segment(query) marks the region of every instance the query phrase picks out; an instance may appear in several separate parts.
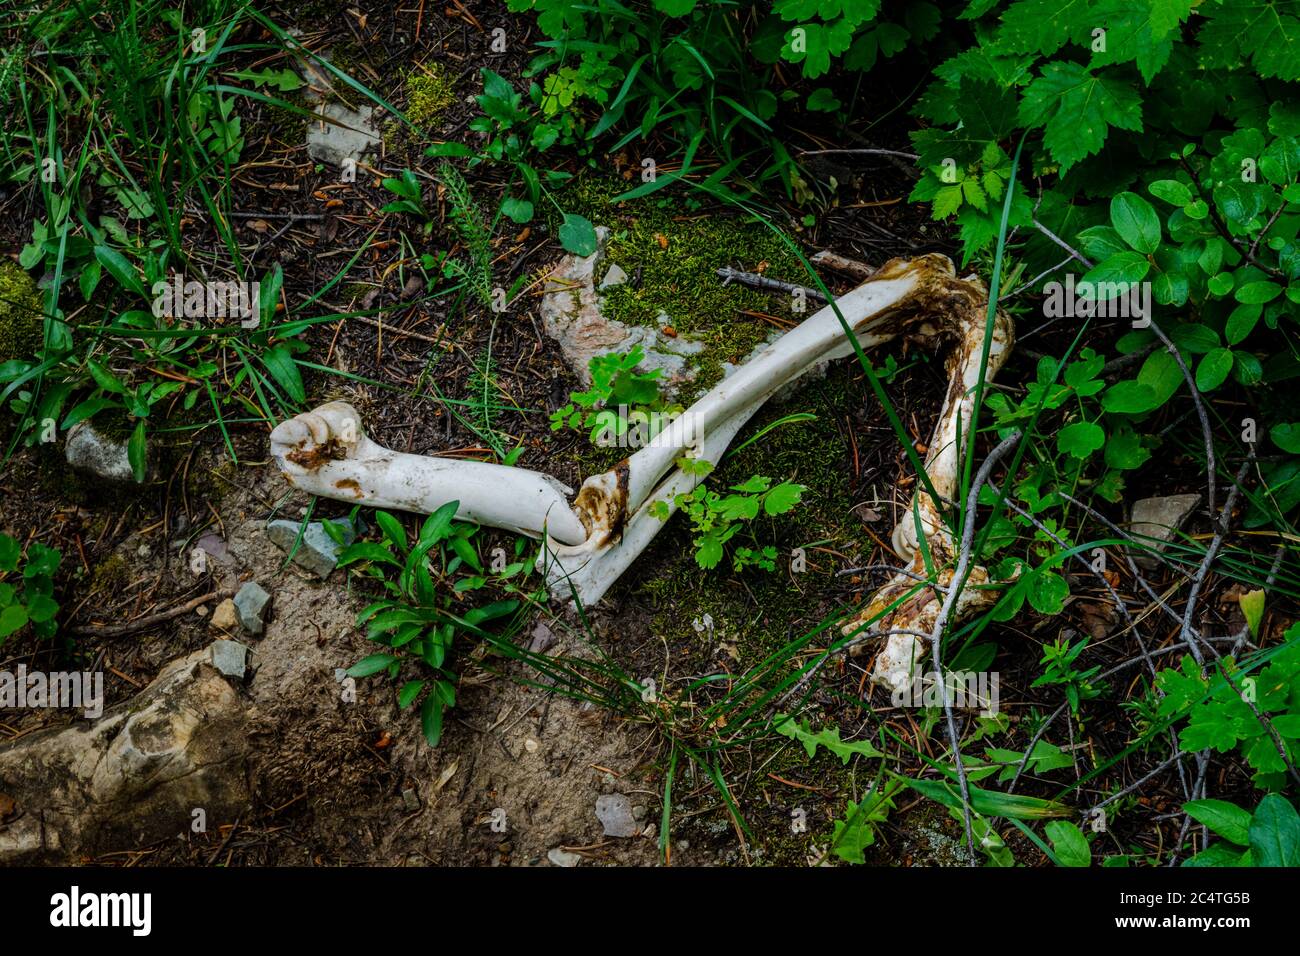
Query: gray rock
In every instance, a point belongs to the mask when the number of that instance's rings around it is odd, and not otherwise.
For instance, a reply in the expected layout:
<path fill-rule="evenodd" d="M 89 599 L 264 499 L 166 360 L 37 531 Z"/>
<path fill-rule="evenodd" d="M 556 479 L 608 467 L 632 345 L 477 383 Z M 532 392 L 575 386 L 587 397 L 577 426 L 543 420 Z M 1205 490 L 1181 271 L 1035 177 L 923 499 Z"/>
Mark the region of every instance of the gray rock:
<path fill-rule="evenodd" d="M 640 828 L 633 812 L 631 802 L 627 796 L 622 794 L 606 794 L 597 798 L 595 808 L 596 816 L 602 824 L 604 835 L 619 838 L 634 837 L 639 833 Z"/>
<path fill-rule="evenodd" d="M 292 559 L 294 563 L 323 579 L 336 567 L 339 554 L 345 546 L 352 543 L 360 529 L 347 519 L 330 519 L 330 523 L 340 532 L 344 543 L 339 545 L 324 527 L 324 522 L 310 522 L 303 532 L 302 539 Z M 281 519 L 267 522 L 267 534 L 271 541 L 287 553 L 293 548 L 301 525 L 297 522 Z"/>
<path fill-rule="evenodd" d="M 218 534 L 211 532 L 206 532 L 195 542 L 195 547 L 201 550 L 214 560 L 225 565 L 233 564 L 233 559 L 226 541 Z"/>
<path fill-rule="evenodd" d="M 572 868 L 578 866 L 582 859 L 579 854 L 570 852 L 557 847 L 548 851 L 547 856 L 548 860 L 554 865 L 559 867 Z"/>
<path fill-rule="evenodd" d="M 1193 494 L 1154 497 L 1138 500 L 1133 505 L 1128 529 L 1134 537 L 1157 552 L 1163 552 L 1174 537 L 1177 531 L 1199 503 L 1201 495 Z M 1146 549 L 1130 548 L 1132 555 L 1137 564 L 1146 569 L 1154 568 L 1158 562 L 1157 558 Z"/>
<path fill-rule="evenodd" d="M 309 156 L 320 162 L 340 166 L 349 158 L 359 164 L 367 152 L 376 148 L 380 142 L 380 136 L 374 123 L 372 107 L 364 106 L 358 110 L 354 110 L 340 103 L 325 103 L 318 109 L 319 114 L 334 122 L 314 121 L 310 124 L 307 135 L 307 148 Z"/>
<path fill-rule="evenodd" d="M 612 264 L 607 271 L 598 288 L 602 290 L 624 284 L 628 281 L 628 276 L 625 270 L 617 264 Z"/>
<path fill-rule="evenodd" d="M 247 669 L 249 648 L 245 645 L 236 641 L 226 640 L 216 640 L 211 646 L 211 662 L 213 667 L 223 675 L 242 680 Z"/>
<path fill-rule="evenodd" d="M 241 625 L 251 634 L 256 636 L 262 634 L 271 599 L 271 594 L 255 582 L 246 582 L 235 595 L 234 602 Z"/>
<path fill-rule="evenodd" d="M 74 426 L 67 435 L 65 446 L 65 457 L 69 465 L 81 470 L 87 471 L 108 480 L 128 482 L 134 482 L 134 474 L 129 460 L 127 442 L 108 438 L 96 430 L 90 421 L 83 421 Z"/>
<path fill-rule="evenodd" d="M 553 632 L 545 622 L 539 622 L 531 632 L 528 651 L 539 654 L 544 653 L 555 644 L 556 638 Z"/>
<path fill-rule="evenodd" d="M 408 787 L 403 790 L 401 794 L 404 805 L 409 810 L 414 811 L 419 810 L 421 805 L 417 791 L 412 787 Z"/>

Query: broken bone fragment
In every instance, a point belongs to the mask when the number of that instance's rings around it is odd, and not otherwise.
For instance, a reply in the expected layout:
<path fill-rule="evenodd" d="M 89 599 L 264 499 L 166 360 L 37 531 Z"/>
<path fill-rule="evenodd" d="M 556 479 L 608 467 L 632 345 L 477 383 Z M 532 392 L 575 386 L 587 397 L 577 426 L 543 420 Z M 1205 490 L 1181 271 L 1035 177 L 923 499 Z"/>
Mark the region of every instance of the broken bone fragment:
<path fill-rule="evenodd" d="M 683 458 L 702 458 L 716 466 L 743 425 L 775 394 L 826 361 L 852 354 L 855 343 L 864 350 L 898 338 L 946 355 L 949 383 L 925 465 L 930 490 L 920 490 L 892 536 L 896 551 L 912 564 L 871 597 L 845 634 L 925 631 L 936 624 L 939 609 L 935 589 L 918 589 L 916 577 L 929 578 L 922 554 L 941 570 L 954 559 L 954 542 L 940 511 L 955 496 L 980 376 L 990 380 L 1004 361 L 1013 341 L 1009 320 L 995 312 L 987 344 L 988 294 L 979 279 L 958 277 L 946 256 L 926 255 L 910 260 L 891 260 L 853 289 L 768 345 L 693 404 L 650 443 L 606 473 L 588 478 L 570 502 L 570 490 L 547 475 L 521 468 L 393 452 L 368 439 L 352 406 L 335 401 L 280 424 L 271 434 L 271 450 L 288 482 L 321 497 L 425 514 L 456 500 L 457 517 L 545 539 L 538 561 L 553 597 L 587 605 L 597 602 L 651 542 L 665 522 L 651 508 L 661 501 L 671 515 L 677 498 L 701 480 L 681 463 Z M 912 634 L 890 633 L 873 677 L 894 688 L 906 682 L 926 648 Z M 955 605 L 953 621 L 991 601 L 987 571 L 975 567 Z M 583 261 L 573 278 L 588 291 L 595 264 Z"/>

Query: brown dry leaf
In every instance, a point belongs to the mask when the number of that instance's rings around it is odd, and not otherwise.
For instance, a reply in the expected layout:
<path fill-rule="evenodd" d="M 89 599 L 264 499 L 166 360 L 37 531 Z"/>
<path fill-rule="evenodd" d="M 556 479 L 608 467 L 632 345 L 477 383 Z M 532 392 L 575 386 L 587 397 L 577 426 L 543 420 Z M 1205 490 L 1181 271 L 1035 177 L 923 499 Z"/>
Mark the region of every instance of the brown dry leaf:
<path fill-rule="evenodd" d="M 669 244 L 668 238 L 663 233 L 655 233 L 654 238 L 659 245 L 661 249 L 667 249 Z"/>
<path fill-rule="evenodd" d="M 264 234 L 270 229 L 270 225 L 267 221 L 260 219 L 251 219 L 246 224 L 248 228 L 260 234 Z"/>
<path fill-rule="evenodd" d="M 0 821 L 5 820 L 16 812 L 16 803 L 13 798 L 6 794 L 0 792 Z"/>

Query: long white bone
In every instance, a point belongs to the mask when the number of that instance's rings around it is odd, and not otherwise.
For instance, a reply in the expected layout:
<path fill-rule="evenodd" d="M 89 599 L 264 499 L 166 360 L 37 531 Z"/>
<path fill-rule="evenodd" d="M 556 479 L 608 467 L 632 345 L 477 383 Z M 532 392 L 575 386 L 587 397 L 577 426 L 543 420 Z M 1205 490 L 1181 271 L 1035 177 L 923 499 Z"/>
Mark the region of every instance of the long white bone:
<path fill-rule="evenodd" d="M 319 496 L 426 514 L 455 499 L 462 518 L 547 539 L 539 561 L 554 597 L 572 596 L 585 605 L 597 601 L 653 539 L 664 523 L 649 512 L 657 500 L 676 510 L 675 496 L 692 489 L 700 479 L 674 466 L 682 456 L 703 457 L 716 465 L 739 430 L 774 393 L 825 359 L 847 356 L 854 347 L 843 332 L 846 324 L 864 350 L 901 335 L 931 347 L 955 346 L 947 364 L 952 377 L 925 468 L 940 501 L 952 498 L 963 453 L 956 436 L 968 434 L 973 403 L 970 391 L 980 375 L 986 293 L 977 279 L 958 279 L 947 257 L 932 255 L 888 262 L 869 279 L 786 334 L 697 401 L 650 444 L 607 473 L 587 479 L 570 506 L 568 488 L 544 474 L 519 468 L 389 451 L 366 437 L 354 409 L 337 401 L 280 424 L 271 434 L 272 452 L 290 484 Z M 934 566 L 943 569 L 952 556 L 952 538 L 940 516 L 940 504 L 919 490 L 914 504 L 921 522 L 908 513 L 893 531 L 896 550 L 913 561 L 912 574 L 924 573 L 918 538 L 925 537 Z M 877 662 L 875 680 L 895 686 L 908 679 L 921 652 L 914 639 L 893 637 Z M 872 628 L 920 630 L 938 611 L 931 592 L 921 592 Z M 916 583 L 913 577 L 900 574 L 878 591 L 846 633 L 861 629 L 864 623 Z M 988 378 L 1001 366 L 1011 342 L 1010 325 L 999 314 L 990 348 Z M 988 599 L 984 592 L 972 589 L 957 602 L 954 621 Z M 988 580 L 982 568 L 973 568 L 969 579 L 978 586 Z"/>

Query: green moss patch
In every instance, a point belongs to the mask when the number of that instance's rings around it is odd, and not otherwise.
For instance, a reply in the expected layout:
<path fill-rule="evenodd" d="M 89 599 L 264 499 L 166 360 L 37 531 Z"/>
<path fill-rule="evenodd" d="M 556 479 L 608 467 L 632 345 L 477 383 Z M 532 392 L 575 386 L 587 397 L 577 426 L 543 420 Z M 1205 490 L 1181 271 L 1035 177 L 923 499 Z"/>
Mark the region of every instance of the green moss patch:
<path fill-rule="evenodd" d="M 29 274 L 15 263 L 5 260 L 0 262 L 0 363 L 16 359 L 33 357 L 43 344 L 43 325 L 42 296 L 36 284 Z"/>

